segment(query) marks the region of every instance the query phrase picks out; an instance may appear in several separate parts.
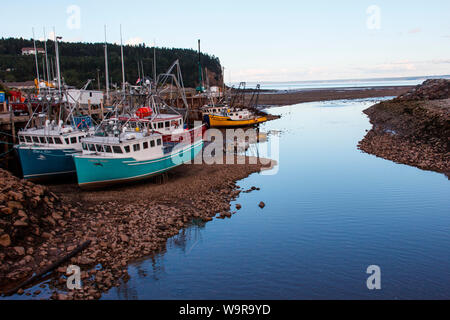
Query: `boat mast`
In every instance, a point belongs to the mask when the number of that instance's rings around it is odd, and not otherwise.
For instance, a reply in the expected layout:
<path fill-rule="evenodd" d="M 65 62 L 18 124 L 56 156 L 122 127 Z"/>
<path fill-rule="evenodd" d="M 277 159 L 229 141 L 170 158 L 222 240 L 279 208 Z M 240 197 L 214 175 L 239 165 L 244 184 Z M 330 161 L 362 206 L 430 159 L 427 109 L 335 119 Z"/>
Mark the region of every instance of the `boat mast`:
<path fill-rule="evenodd" d="M 48 59 L 47 44 L 47 39 L 46 34 L 45 27 L 43 28 L 44 32 L 44 40 L 45 58 L 46 64 L 47 80 L 50 84 L 50 75 Z"/>
<path fill-rule="evenodd" d="M 124 59 L 123 45 L 122 32 L 122 27 L 120 24 L 120 30 L 121 48 L 121 54 L 122 72 L 122 88 L 124 95 L 125 93 L 125 76 Z"/>
<path fill-rule="evenodd" d="M 105 67 L 106 85 L 106 100 L 109 101 L 109 79 L 108 62 L 108 56 L 107 45 L 106 28 L 106 24 L 104 28 L 105 30 L 105 46 L 104 44 L 105 52 Z"/>
<path fill-rule="evenodd" d="M 34 50 L 35 54 L 35 58 L 36 70 L 38 85 L 38 92 L 39 94 L 40 83 L 40 79 L 39 72 L 37 50 L 36 46 L 35 37 L 34 28 L 32 28 L 33 38 Z"/>
<path fill-rule="evenodd" d="M 59 53 L 59 49 L 58 40 L 63 38 L 61 37 L 57 37 L 56 34 L 55 27 L 54 29 L 54 34 L 55 46 L 56 62 L 57 76 L 59 93 L 61 99 L 61 79 L 60 66 Z"/>
<path fill-rule="evenodd" d="M 156 80 L 157 82 L 156 77 L 157 73 L 156 66 L 156 42 L 154 39 L 153 56 L 154 54 L 153 61 L 153 76 L 155 85 L 156 87 Z"/>
<path fill-rule="evenodd" d="M 199 84 L 197 88 L 197 92 L 201 93 L 204 92 L 203 81 L 202 71 L 201 60 L 201 55 L 200 38 L 198 41 L 198 59 L 199 77 Z"/>

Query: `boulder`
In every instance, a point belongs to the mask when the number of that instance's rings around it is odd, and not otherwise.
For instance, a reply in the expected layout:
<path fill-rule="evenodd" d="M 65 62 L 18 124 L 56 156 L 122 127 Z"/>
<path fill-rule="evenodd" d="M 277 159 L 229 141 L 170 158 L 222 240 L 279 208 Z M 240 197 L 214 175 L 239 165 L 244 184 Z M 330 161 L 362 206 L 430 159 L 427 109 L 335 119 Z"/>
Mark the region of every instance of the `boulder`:
<path fill-rule="evenodd" d="M 0 236 L 0 245 L 4 247 L 9 247 L 11 244 L 11 240 L 9 235 L 8 234 L 4 234 Z"/>

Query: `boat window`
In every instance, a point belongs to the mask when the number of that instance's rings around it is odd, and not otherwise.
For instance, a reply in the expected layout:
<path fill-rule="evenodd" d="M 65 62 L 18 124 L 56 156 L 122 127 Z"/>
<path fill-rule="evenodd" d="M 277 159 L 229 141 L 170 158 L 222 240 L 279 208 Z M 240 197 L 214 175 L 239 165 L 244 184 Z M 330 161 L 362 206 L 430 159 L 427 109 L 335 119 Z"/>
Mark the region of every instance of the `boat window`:
<path fill-rule="evenodd" d="M 150 145 L 152 148 L 155 147 L 155 142 L 156 141 L 152 140 L 150 141 Z"/>
<path fill-rule="evenodd" d="M 44 137 L 39 137 L 40 143 L 45 144 L 46 142 Z"/>
<path fill-rule="evenodd" d="M 162 143 L 161 139 L 157 139 L 157 144 L 159 147 Z"/>
<path fill-rule="evenodd" d="M 149 147 L 149 146 L 148 142 L 144 142 L 143 145 L 143 149 L 148 149 Z"/>
<path fill-rule="evenodd" d="M 25 137 L 26 141 L 26 142 L 31 143 L 32 142 L 31 137 L 27 136 Z"/>
<path fill-rule="evenodd" d="M 180 119 L 179 121 L 179 125 L 182 125 L 182 120 Z"/>
<path fill-rule="evenodd" d="M 106 153 L 112 153 L 112 149 L 111 146 L 106 145 L 105 147 L 104 145 L 104 149 Z"/>
<path fill-rule="evenodd" d="M 23 136 L 19 136 L 19 141 L 21 142 L 25 142 L 25 140 Z"/>
<path fill-rule="evenodd" d="M 166 121 L 165 124 L 166 129 L 167 128 L 170 127 L 170 121 Z"/>
<path fill-rule="evenodd" d="M 72 144 L 76 144 L 77 142 L 77 138 L 76 137 L 72 137 L 70 140 Z"/>
<path fill-rule="evenodd" d="M 128 145 L 124 147 L 126 153 L 130 153 L 130 146 Z"/>
<path fill-rule="evenodd" d="M 78 140 L 81 144 L 81 139 L 85 137 L 83 136 L 79 136 L 78 139 Z"/>
<path fill-rule="evenodd" d="M 63 144 L 61 139 L 59 137 L 56 137 L 54 138 L 55 144 Z"/>
<path fill-rule="evenodd" d="M 95 151 L 95 146 L 92 144 L 90 144 L 88 145 L 89 151 L 91 151 L 95 152 L 96 150 Z"/>
<path fill-rule="evenodd" d="M 133 144 L 133 149 L 135 152 L 140 151 L 140 145 L 139 144 L 135 144 L 134 146 Z"/>
<path fill-rule="evenodd" d="M 52 144 L 54 144 L 53 138 L 52 137 L 48 137 L 46 138 L 47 142 L 47 143 Z"/>
<path fill-rule="evenodd" d="M 158 129 L 163 128 L 163 124 L 164 126 L 163 122 L 159 122 L 158 125 Z"/>
<path fill-rule="evenodd" d="M 33 137 L 33 142 L 35 143 L 39 143 L 39 139 L 37 137 L 33 136 L 32 139 Z"/>
<path fill-rule="evenodd" d="M 113 146 L 113 149 L 114 153 L 121 154 L 123 153 L 121 147 L 119 146 Z"/>
<path fill-rule="evenodd" d="M 104 148 L 100 145 L 96 145 L 96 148 L 97 152 L 104 152 L 103 149 Z"/>
<path fill-rule="evenodd" d="M 65 140 L 66 144 L 70 144 L 69 138 L 65 138 Z"/>
<path fill-rule="evenodd" d="M 84 143 L 82 143 L 82 148 L 83 150 L 87 150 L 87 145 Z"/>

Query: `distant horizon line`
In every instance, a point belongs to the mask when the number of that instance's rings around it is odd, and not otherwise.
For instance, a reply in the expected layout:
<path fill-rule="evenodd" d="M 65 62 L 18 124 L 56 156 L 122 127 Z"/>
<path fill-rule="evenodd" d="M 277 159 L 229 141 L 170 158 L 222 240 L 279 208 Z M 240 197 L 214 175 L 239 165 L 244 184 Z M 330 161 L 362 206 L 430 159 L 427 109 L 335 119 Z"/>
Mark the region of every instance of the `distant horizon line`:
<path fill-rule="evenodd" d="M 403 80 L 417 80 L 429 78 L 431 79 L 442 78 L 450 78 L 450 74 L 445 74 L 443 75 L 429 75 L 417 76 L 395 77 L 369 78 L 352 78 L 338 79 L 334 79 L 324 80 L 326 79 L 318 80 L 299 80 L 277 81 L 246 81 L 246 83 L 263 83 L 267 84 L 290 83 L 315 83 L 338 82 L 342 81 L 346 82 L 357 81 L 370 81 Z M 234 84 L 239 83 L 245 81 L 231 81 L 230 83 Z"/>

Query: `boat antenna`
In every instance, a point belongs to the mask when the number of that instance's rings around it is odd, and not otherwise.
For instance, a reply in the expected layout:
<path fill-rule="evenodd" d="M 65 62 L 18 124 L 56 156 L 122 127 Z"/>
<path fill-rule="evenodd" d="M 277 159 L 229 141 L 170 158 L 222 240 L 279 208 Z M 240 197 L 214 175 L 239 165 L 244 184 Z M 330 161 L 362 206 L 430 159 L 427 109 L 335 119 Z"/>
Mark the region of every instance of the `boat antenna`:
<path fill-rule="evenodd" d="M 125 76 L 124 59 L 123 45 L 122 32 L 122 25 L 120 25 L 120 30 L 121 48 L 121 53 L 122 71 L 122 88 L 124 95 L 125 93 Z"/>
<path fill-rule="evenodd" d="M 33 38 L 34 49 L 35 57 L 36 70 L 38 85 L 38 94 L 39 92 L 40 84 L 40 80 L 39 71 L 37 51 L 35 37 L 34 28 L 32 28 Z"/>
<path fill-rule="evenodd" d="M 105 24 L 104 28 L 105 36 L 105 42 L 104 46 L 105 52 L 105 69 L 106 87 L 106 96 L 108 102 L 109 100 L 109 76 L 108 63 L 108 59 L 107 40 L 107 35 L 106 33 L 107 27 Z"/>

